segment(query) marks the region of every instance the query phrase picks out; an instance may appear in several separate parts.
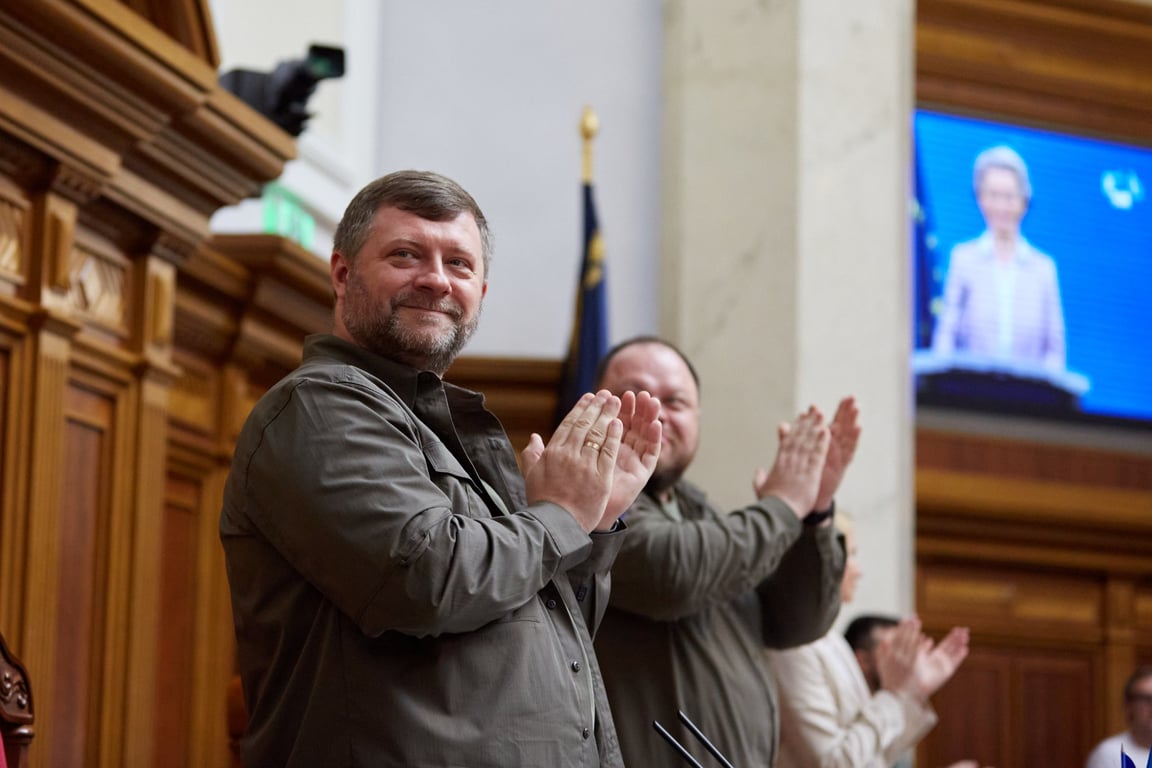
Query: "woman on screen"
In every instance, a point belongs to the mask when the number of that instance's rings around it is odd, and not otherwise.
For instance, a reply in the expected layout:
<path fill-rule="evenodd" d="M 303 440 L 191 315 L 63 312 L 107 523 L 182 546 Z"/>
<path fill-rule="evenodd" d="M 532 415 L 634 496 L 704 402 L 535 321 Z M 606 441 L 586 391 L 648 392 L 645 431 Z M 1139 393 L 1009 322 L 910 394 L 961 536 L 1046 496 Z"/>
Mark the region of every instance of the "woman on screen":
<path fill-rule="evenodd" d="M 1020 233 L 1020 225 L 1033 195 L 1027 168 L 1021 156 L 1008 146 L 996 146 L 979 153 L 974 165 L 974 192 L 987 229 L 980 237 L 957 245 L 952 251 L 943 298 L 943 305 L 933 339 L 933 350 L 940 355 L 962 354 L 976 358 L 1061 370 L 1065 369 L 1065 343 L 1064 322 L 1056 269 L 1053 259 L 1031 245 Z"/>

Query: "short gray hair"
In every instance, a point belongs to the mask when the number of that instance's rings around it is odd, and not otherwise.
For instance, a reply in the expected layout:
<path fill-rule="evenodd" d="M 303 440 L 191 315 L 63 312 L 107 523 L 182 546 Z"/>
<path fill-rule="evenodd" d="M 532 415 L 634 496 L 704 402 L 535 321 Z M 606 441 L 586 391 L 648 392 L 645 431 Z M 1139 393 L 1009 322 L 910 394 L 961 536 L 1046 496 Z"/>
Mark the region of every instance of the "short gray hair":
<path fill-rule="evenodd" d="M 974 164 L 973 179 L 974 190 L 978 197 L 981 183 L 986 172 L 992 168 L 1001 168 L 1012 172 L 1017 178 L 1021 192 L 1026 202 L 1030 202 L 1032 195 L 1032 189 L 1026 164 L 1020 155 L 1008 145 L 999 145 L 984 150 L 977 157 Z"/>
<path fill-rule="evenodd" d="M 430 221 L 447 221 L 466 211 L 474 217 L 481 237 L 484 278 L 487 279 L 492 250 L 492 238 L 486 219 L 473 197 L 454 180 L 438 174 L 426 171 L 405 170 L 394 172 L 373 181 L 360 190 L 348 205 L 335 231 L 333 245 L 333 250 L 342 254 L 347 261 L 353 262 L 370 235 L 377 211 L 386 206 L 410 212 Z"/>

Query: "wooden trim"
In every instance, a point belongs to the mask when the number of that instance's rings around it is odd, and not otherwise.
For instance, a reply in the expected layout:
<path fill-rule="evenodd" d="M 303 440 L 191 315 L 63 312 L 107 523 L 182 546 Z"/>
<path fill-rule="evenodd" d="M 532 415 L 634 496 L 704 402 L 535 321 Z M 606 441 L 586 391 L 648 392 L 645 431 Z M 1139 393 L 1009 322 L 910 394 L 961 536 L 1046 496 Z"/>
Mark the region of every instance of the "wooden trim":
<path fill-rule="evenodd" d="M 1002 116 L 1051 127 L 1058 127 L 1152 145 L 1152 12 L 1148 7 L 1115 0 L 921 0 L 917 4 L 916 62 L 916 95 L 920 104 Z"/>

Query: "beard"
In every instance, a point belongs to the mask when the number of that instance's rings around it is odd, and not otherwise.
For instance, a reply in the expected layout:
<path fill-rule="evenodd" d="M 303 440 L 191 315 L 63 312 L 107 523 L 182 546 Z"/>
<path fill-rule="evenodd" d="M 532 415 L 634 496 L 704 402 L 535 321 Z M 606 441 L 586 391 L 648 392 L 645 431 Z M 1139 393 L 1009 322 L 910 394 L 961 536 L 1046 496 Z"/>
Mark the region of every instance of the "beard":
<path fill-rule="evenodd" d="M 645 485 L 644 492 L 650 496 L 656 498 L 672 488 L 682 477 L 687 468 L 685 465 L 675 465 L 663 467 L 657 466 Z"/>
<path fill-rule="evenodd" d="M 369 294 L 363 282 L 353 273 L 347 282 L 342 320 L 349 333 L 365 348 L 380 356 L 441 375 L 446 371 L 478 327 L 481 304 L 473 317 L 464 321 L 462 308 L 453 300 L 448 298 L 436 300 L 417 291 L 401 292 L 390 298 L 388 312 L 377 311 L 378 304 Z M 404 323 L 399 314 L 400 307 L 415 307 L 445 313 L 452 321 L 452 325 L 445 330 L 434 329 L 431 325 L 416 322 Z"/>

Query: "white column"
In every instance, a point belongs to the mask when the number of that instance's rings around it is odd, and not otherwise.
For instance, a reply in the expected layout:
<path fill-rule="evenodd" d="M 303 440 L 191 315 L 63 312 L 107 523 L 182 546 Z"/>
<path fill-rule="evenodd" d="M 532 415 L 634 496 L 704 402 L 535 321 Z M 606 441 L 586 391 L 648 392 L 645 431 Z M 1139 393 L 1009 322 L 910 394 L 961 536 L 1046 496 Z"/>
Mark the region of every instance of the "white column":
<path fill-rule="evenodd" d="M 867 611 L 907 611 L 913 604 L 913 409 L 908 367 L 910 333 L 908 192 L 912 100 L 914 7 L 911 0 L 780 0 L 768 3 L 755 0 L 668 0 L 666 17 L 661 329 L 699 365 L 703 387 L 703 444 L 690 476 L 727 508 L 750 499 L 752 468 L 769 463 L 775 447 L 774 425 L 814 402 L 830 413 L 841 394 L 855 393 L 861 404 L 864 435 L 857 458 L 837 501 L 855 517 L 865 577 L 859 595 L 844 617 Z"/>

